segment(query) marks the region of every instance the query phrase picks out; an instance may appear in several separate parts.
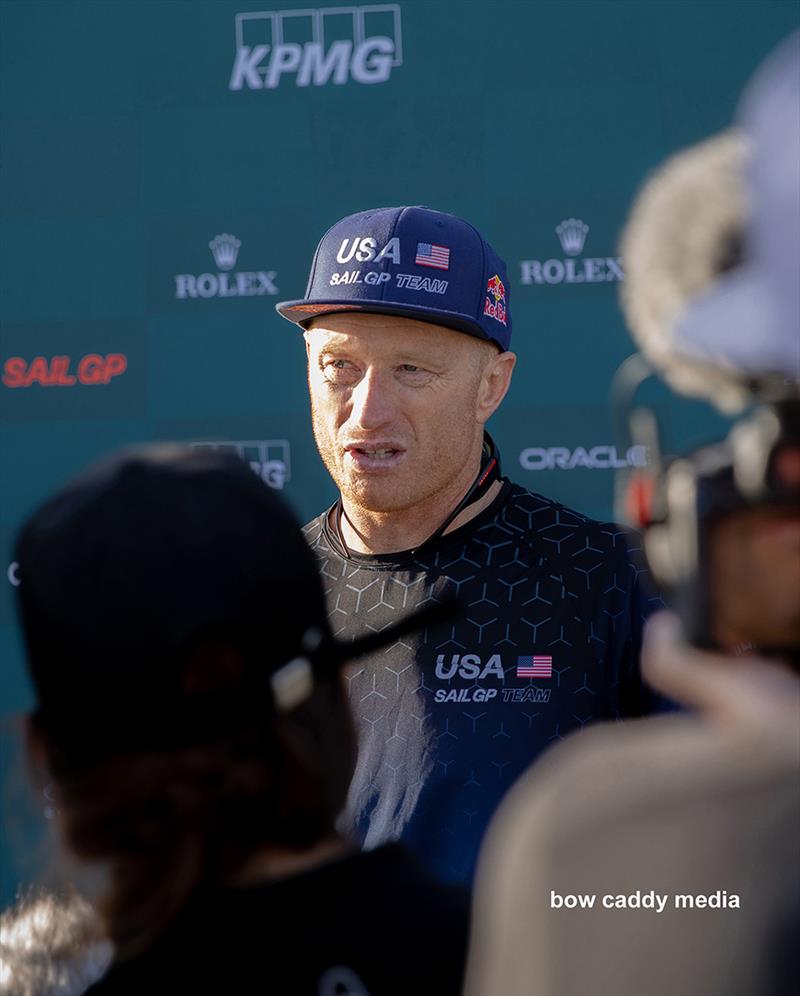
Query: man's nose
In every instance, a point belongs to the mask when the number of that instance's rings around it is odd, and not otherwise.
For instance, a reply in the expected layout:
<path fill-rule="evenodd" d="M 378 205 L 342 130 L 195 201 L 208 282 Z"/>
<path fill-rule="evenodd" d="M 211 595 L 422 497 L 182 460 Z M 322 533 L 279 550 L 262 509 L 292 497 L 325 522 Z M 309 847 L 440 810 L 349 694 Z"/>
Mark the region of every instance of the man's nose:
<path fill-rule="evenodd" d="M 354 388 L 351 394 L 351 406 L 350 420 L 361 429 L 373 431 L 381 427 L 391 420 L 393 416 L 393 407 L 385 381 L 380 372 L 372 368 L 368 368 L 359 382 Z"/>

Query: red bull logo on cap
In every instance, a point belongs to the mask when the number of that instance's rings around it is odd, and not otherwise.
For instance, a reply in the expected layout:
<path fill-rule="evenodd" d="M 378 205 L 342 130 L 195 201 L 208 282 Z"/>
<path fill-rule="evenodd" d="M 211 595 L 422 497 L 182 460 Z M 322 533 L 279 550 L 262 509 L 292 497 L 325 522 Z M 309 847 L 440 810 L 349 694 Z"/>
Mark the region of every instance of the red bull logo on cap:
<path fill-rule="evenodd" d="M 505 326 L 507 325 L 506 290 L 504 285 L 498 274 L 494 274 L 487 282 L 486 294 L 483 314 L 491 317 Z"/>

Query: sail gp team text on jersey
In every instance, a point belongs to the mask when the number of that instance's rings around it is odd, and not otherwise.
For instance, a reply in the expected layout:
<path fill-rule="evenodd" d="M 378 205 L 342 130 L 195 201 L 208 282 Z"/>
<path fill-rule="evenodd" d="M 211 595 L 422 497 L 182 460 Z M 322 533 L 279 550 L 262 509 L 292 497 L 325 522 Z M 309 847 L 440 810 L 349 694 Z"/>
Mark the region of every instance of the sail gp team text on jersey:
<path fill-rule="evenodd" d="M 436 688 L 433 699 L 438 703 L 451 703 L 490 702 L 495 699 L 505 702 L 526 703 L 549 703 L 552 689 L 537 687 L 505 687 L 507 673 L 516 674 L 519 668 L 525 666 L 518 663 L 505 668 L 500 654 L 491 655 L 484 663 L 479 654 L 463 654 L 437 655 L 434 674 L 437 680 L 450 682 L 454 677 L 475 681 L 475 686 L 470 688 Z M 550 677 L 553 670 L 544 668 L 540 677 Z"/>

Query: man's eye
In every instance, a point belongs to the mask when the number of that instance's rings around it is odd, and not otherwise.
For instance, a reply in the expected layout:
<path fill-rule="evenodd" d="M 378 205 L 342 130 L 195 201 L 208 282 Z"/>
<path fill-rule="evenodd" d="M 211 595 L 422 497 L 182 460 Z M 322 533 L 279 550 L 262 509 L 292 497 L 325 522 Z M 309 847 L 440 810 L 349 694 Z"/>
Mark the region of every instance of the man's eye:
<path fill-rule="evenodd" d="M 424 386 L 432 380 L 433 376 L 432 372 L 424 367 L 414 364 L 406 363 L 398 366 L 397 371 L 400 378 L 400 381 L 414 387 L 419 387 Z"/>
<path fill-rule="evenodd" d="M 324 376 L 330 381 L 336 383 L 349 383 L 357 378 L 357 370 L 351 362 L 345 359 L 337 358 L 339 359 L 332 359 L 324 363 L 323 370 Z"/>

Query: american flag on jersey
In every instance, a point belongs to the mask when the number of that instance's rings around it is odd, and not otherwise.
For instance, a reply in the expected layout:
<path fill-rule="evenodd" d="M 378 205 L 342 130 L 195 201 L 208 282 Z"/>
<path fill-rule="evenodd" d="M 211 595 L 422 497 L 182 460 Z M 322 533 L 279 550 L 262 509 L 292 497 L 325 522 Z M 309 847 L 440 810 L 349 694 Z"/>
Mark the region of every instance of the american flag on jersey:
<path fill-rule="evenodd" d="M 518 678 L 552 678 L 552 656 L 538 655 L 526 655 L 524 656 L 518 656 L 516 673 Z"/>
<path fill-rule="evenodd" d="M 415 262 L 416 264 L 445 270 L 449 269 L 450 255 L 450 248 L 438 245 L 418 242 Z"/>

